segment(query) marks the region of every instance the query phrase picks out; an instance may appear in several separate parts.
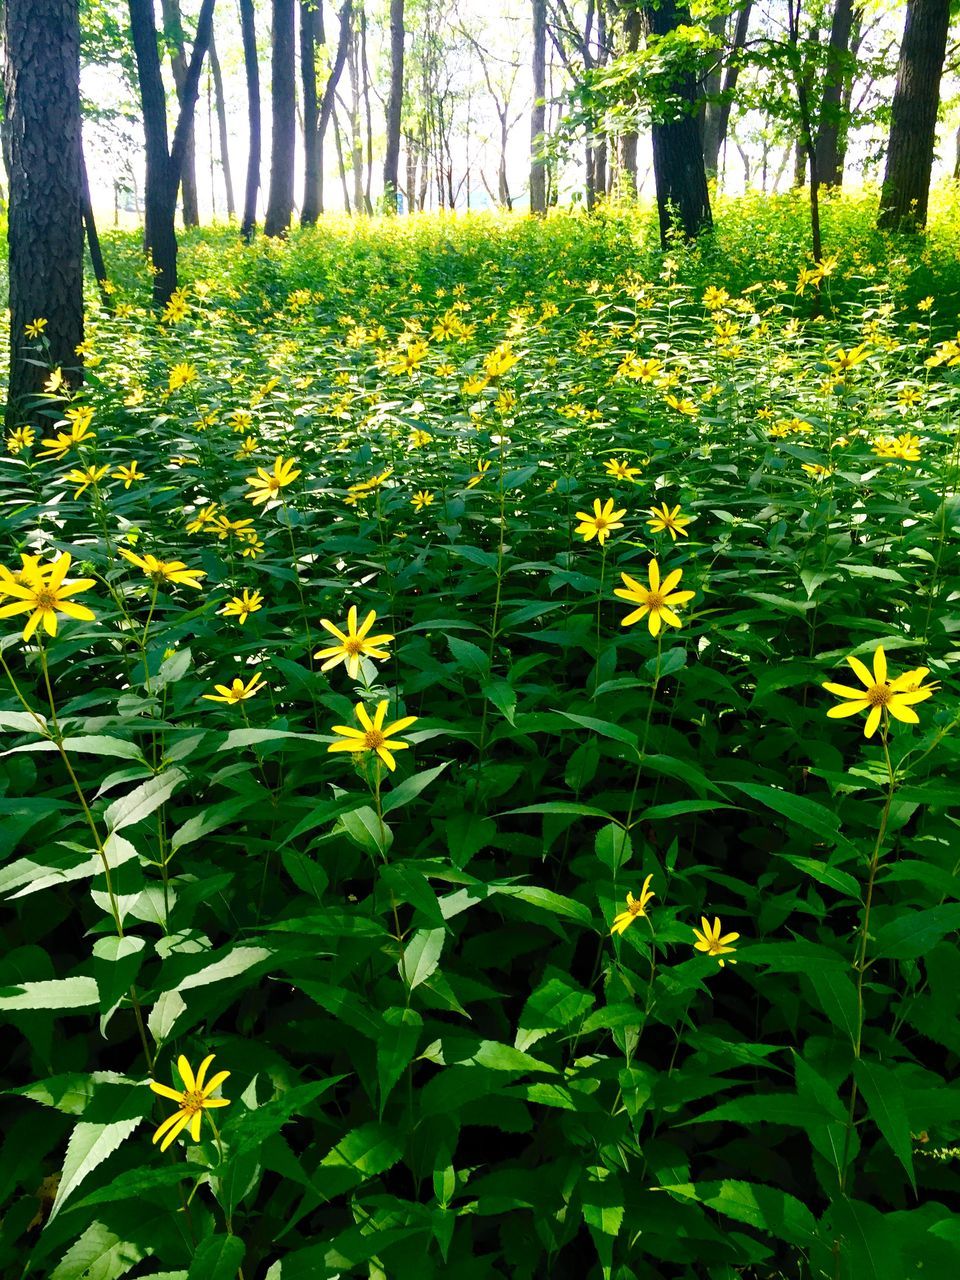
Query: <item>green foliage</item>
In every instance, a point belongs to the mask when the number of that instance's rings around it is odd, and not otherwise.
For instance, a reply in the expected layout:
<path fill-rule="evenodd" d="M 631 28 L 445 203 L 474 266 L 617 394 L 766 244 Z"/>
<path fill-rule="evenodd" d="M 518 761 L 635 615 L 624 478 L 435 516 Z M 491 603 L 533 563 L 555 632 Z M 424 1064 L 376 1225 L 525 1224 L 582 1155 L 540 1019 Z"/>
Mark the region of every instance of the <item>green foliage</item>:
<path fill-rule="evenodd" d="M 458 1276 L 927 1280 L 956 1272 L 960 895 L 956 879 L 959 315 L 956 207 L 943 204 L 919 258 L 873 233 L 869 195 L 826 201 L 827 272 L 810 270 L 801 200 L 721 202 L 715 237 L 661 255 L 648 211 L 520 218 L 333 220 L 284 244 L 241 246 L 219 231 L 186 237 L 184 295 L 159 319 L 134 238 L 111 238 L 112 306 L 91 302 L 86 388 L 68 405 L 51 384 L 35 440 L 9 422 L 2 480 L 0 878 L 4 907 L 0 1008 L 7 1048 L 0 1272 L 65 1280 Z M 880 643 L 895 675 L 940 686 L 904 720 L 828 719 L 838 700 L 822 682 L 857 683 L 847 656 L 871 663 Z M 62 551 L 91 618 L 65 616 L 24 643 L 20 598 Z M 624 574 L 645 585 L 652 556 L 692 594 L 657 638 L 615 594 Z M 383 652 L 323 669 L 353 606 Z M 576 529 L 608 497 L 622 514 L 602 549 Z M 199 1112 L 200 1134 L 149 1140 L 183 1100 Z M 661 503 L 690 518 L 676 539 L 648 527 Z M 362 753 L 328 749 L 366 731 L 356 706 L 383 732 Z M 277 458 L 294 460 L 271 502 L 248 501 L 274 471 Z M 91 409 L 88 435 L 40 456 Z"/>

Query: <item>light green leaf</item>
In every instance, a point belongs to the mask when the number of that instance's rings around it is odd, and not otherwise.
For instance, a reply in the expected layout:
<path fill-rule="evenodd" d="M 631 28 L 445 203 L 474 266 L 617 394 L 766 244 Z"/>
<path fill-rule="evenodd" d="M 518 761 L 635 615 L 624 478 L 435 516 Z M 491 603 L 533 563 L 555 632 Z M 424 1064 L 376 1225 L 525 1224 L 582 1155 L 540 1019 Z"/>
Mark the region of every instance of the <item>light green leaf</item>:
<path fill-rule="evenodd" d="M 188 1280 L 235 1280 L 245 1255 L 245 1245 L 238 1237 L 231 1235 L 211 1235 L 202 1240 L 195 1250 L 188 1273 Z"/>
<path fill-rule="evenodd" d="M 429 978 L 437 968 L 447 932 L 443 928 L 419 929 L 405 949 L 400 964 L 400 974 L 411 991 Z"/>
<path fill-rule="evenodd" d="M 415 798 L 442 774 L 448 766 L 448 761 L 436 767 L 417 773 L 405 779 L 387 793 L 382 795 L 382 812 L 386 814 L 408 803 Z"/>
<path fill-rule="evenodd" d="M 833 845 L 843 840 L 839 833 L 839 817 L 823 805 L 804 797 L 766 785 L 736 782 L 725 782 L 721 785 L 735 788 L 764 806 L 779 814 L 801 829 L 809 831 Z"/>
<path fill-rule="evenodd" d="M 9 1011 L 37 1009 L 56 1010 L 69 1010 L 95 1007 L 99 1001 L 98 985 L 93 977 L 77 977 L 28 982 L 13 986 L 0 988 L 0 1009 Z"/>
<path fill-rule="evenodd" d="M 185 778 L 185 774 L 180 769 L 170 769 L 143 783 L 132 791 L 111 804 L 107 809 L 104 816 L 109 831 L 114 832 L 139 822 L 151 814 L 166 801 Z"/>
<path fill-rule="evenodd" d="M 734 1180 L 720 1182 L 663 1186 L 659 1189 L 667 1192 L 679 1200 L 694 1200 L 734 1220 L 767 1231 L 776 1238 L 801 1247 L 808 1247 L 816 1238 L 816 1225 L 814 1217 L 806 1206 L 791 1195 L 767 1186 Z"/>
<path fill-rule="evenodd" d="M 99 1221 L 91 1222 L 70 1248 L 50 1275 L 50 1280 L 117 1280 L 129 1272 L 131 1268 L 146 1256 L 146 1250 L 138 1244 L 125 1240 Z"/>
<path fill-rule="evenodd" d="M 133 1085 L 101 1085 L 84 1113 L 84 1119 L 78 1122 L 70 1137 L 55 1200 L 48 1221 L 53 1221 L 67 1199 L 91 1172 L 113 1153 L 139 1126 L 150 1103 L 150 1094 L 145 1084 L 137 1083 Z"/>
<path fill-rule="evenodd" d="M 904 1092 L 896 1072 L 892 1069 L 870 1059 L 861 1059 L 855 1065 L 855 1078 L 873 1119 L 885 1139 L 906 1171 L 912 1187 L 916 1192 L 916 1184 L 913 1164 L 910 1126 Z"/>

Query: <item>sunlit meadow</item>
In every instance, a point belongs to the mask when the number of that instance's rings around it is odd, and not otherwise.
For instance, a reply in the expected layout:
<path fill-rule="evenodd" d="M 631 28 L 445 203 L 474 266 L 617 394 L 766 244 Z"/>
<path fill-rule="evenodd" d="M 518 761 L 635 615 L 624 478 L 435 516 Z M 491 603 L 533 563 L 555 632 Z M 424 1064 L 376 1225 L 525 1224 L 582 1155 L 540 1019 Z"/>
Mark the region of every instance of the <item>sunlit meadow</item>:
<path fill-rule="evenodd" d="M 0 709 L 4 927 L 0 1011 L 8 1026 L 0 1270 L 13 1277 L 315 1280 L 322 1277 L 928 1280 L 957 1274 L 960 1121 L 957 833 L 960 370 L 960 215 L 945 196 L 924 246 L 876 239 L 868 196 L 827 202 L 825 263 L 809 259 L 802 202 L 747 199 L 721 207 L 716 243 L 660 253 L 648 213 L 331 221 L 284 244 L 240 246 L 232 229 L 198 234 L 184 246 L 182 287 L 161 316 L 148 307 L 149 279 L 132 237 L 107 245 L 113 284 L 90 302 L 84 391 L 70 397 L 52 368 L 37 424 L 8 422 L 0 465 Z M 44 316 L 22 338 L 44 362 Z"/>

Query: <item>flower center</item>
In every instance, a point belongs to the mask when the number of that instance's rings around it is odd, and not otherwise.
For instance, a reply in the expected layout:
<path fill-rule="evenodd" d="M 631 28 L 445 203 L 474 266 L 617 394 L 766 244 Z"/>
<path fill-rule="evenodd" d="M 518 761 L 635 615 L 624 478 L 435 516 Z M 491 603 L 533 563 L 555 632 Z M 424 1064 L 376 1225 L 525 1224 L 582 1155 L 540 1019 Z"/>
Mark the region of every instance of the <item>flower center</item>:
<path fill-rule="evenodd" d="M 598 531 L 605 529 L 610 522 L 602 516 L 597 516 L 594 520 L 595 526 Z"/>
<path fill-rule="evenodd" d="M 350 636 L 345 641 L 343 647 L 345 652 L 350 656 L 363 654 L 364 642 L 360 637 L 354 636 Z"/>
<path fill-rule="evenodd" d="M 204 1099 L 202 1093 L 197 1090 L 184 1092 L 180 1102 L 180 1109 L 192 1115 L 198 1111 L 202 1110 Z"/>
<path fill-rule="evenodd" d="M 646 602 L 648 608 L 652 611 L 658 611 L 664 606 L 664 597 L 660 592 L 648 591 Z"/>
<path fill-rule="evenodd" d="M 888 683 L 883 684 L 877 684 L 867 691 L 866 696 L 869 705 L 873 707 L 884 707 L 888 705 L 893 695 Z"/>
<path fill-rule="evenodd" d="M 718 955 L 722 953 L 724 949 L 721 945 L 718 937 L 716 938 L 708 938 L 708 954 L 713 955 Z"/>
<path fill-rule="evenodd" d="M 365 732 L 364 742 L 367 749 L 376 751 L 386 744 L 386 738 L 380 730 L 375 729 Z"/>
<path fill-rule="evenodd" d="M 271 477 L 268 482 L 268 490 L 272 493 L 276 493 L 280 487 L 280 481 L 275 477 Z"/>
<path fill-rule="evenodd" d="M 36 592 L 35 604 L 35 608 L 45 612 L 55 610 L 58 604 L 58 600 L 55 592 L 46 587 L 42 587 Z"/>
<path fill-rule="evenodd" d="M 628 905 L 628 909 L 631 916 L 633 917 L 644 914 L 643 904 L 640 900 L 636 900 Z"/>

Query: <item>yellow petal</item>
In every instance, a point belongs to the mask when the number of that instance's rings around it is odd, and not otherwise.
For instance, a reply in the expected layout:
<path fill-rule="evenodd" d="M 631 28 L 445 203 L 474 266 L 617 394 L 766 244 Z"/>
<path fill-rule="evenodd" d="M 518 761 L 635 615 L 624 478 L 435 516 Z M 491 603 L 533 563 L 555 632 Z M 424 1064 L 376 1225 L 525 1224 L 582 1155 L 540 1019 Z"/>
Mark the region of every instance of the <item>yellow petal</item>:
<path fill-rule="evenodd" d="M 177 1068 L 187 1092 L 192 1092 L 195 1088 L 195 1078 L 192 1070 L 186 1057 L 181 1054 L 177 1060 Z"/>
<path fill-rule="evenodd" d="M 882 645 L 878 645 L 877 649 L 875 650 L 873 664 L 875 681 L 878 685 L 885 683 L 887 679 L 887 660 Z"/>
<path fill-rule="evenodd" d="M 178 1103 L 182 1100 L 183 1090 L 178 1091 L 162 1083 L 151 1080 L 148 1085 L 154 1093 Z"/>

